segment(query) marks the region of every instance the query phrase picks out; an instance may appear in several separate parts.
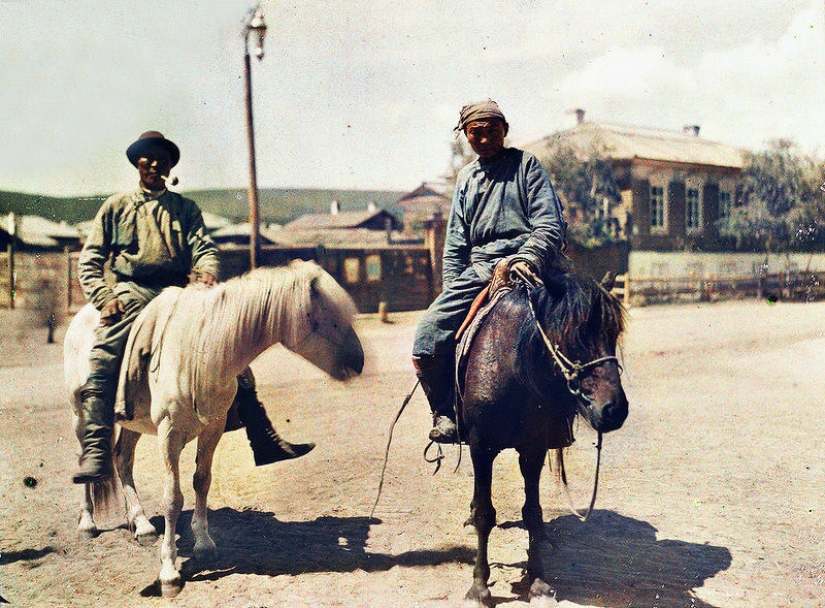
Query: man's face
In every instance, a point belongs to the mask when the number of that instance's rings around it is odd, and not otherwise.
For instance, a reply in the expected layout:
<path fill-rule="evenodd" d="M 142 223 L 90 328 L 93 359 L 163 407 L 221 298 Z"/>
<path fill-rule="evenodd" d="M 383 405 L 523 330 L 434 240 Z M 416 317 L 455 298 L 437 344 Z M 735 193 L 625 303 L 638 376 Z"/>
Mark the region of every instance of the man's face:
<path fill-rule="evenodd" d="M 491 120 L 475 121 L 468 124 L 465 129 L 465 134 L 472 149 L 482 160 L 488 160 L 493 158 L 499 154 L 503 148 L 506 131 L 504 123 L 496 118 Z"/>
<path fill-rule="evenodd" d="M 148 190 L 159 191 L 166 188 L 164 177 L 168 176 L 171 168 L 171 157 L 169 153 L 163 146 L 154 145 L 147 148 L 138 160 L 137 167 L 140 177 L 140 182 L 142 187 Z"/>

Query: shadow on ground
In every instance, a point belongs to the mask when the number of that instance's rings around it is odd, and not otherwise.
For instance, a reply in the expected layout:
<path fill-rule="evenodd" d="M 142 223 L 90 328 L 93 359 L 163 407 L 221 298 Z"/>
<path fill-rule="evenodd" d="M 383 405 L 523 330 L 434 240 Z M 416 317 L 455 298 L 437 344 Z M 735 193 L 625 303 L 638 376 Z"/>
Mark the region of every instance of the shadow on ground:
<path fill-rule="evenodd" d="M 321 517 L 312 521 L 281 522 L 271 513 L 251 510 L 239 511 L 227 508 L 209 512 L 210 533 L 218 548 L 219 558 L 215 563 L 202 564 L 192 558 L 194 541 L 190 528 L 192 511 L 182 512 L 177 528 L 180 538 L 178 542 L 179 555 L 187 560 L 182 563 L 181 574 L 185 582 L 214 581 L 233 574 L 296 575 L 312 572 L 386 571 L 395 566 L 413 567 L 422 566 L 435 566 L 446 563 L 473 563 L 474 551 L 467 547 L 455 546 L 423 551 L 414 551 L 391 555 L 367 552 L 366 547 L 370 526 L 380 524 L 381 519 L 365 517 Z M 157 582 L 142 591 L 143 596 L 158 595 Z M 151 520 L 159 531 L 163 526 L 163 518 L 157 517 Z"/>
<path fill-rule="evenodd" d="M 731 566 L 732 558 L 730 551 L 724 547 L 667 539 L 657 540 L 656 529 L 649 523 L 620 515 L 611 511 L 600 510 L 595 512 L 585 524 L 572 515 L 557 518 L 545 525 L 552 545 L 543 554 L 548 582 L 556 589 L 558 601 L 567 600 L 579 604 L 608 607 L 613 606 L 645 607 L 658 606 L 714 608 L 694 594 L 710 578 Z"/>

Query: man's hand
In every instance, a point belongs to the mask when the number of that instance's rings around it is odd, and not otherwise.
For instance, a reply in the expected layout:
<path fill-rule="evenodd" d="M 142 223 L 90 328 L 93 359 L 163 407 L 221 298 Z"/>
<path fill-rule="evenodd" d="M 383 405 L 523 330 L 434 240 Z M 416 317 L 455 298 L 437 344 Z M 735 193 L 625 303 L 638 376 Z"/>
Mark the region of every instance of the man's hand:
<path fill-rule="evenodd" d="M 522 280 L 533 286 L 540 284 L 541 281 L 529 263 L 521 259 L 510 264 L 509 269 L 511 278 L 517 278 Z"/>
<path fill-rule="evenodd" d="M 102 325 L 109 326 L 120 320 L 121 316 L 125 309 L 122 302 L 116 297 L 107 302 L 102 308 L 100 321 Z"/>
<path fill-rule="evenodd" d="M 211 287 L 217 284 L 217 277 L 216 277 L 210 273 L 204 272 L 198 272 L 196 275 L 196 282 L 206 285 L 207 287 Z"/>

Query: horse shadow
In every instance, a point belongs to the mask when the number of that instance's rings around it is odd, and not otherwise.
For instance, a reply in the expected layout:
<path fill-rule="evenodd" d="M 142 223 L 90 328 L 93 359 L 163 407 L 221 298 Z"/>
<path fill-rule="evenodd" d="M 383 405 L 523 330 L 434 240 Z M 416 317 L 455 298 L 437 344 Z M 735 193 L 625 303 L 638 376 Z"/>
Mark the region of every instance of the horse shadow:
<path fill-rule="evenodd" d="M 732 562 L 731 552 L 725 547 L 667 539 L 657 540 L 656 529 L 651 524 L 605 510 L 596 510 L 586 524 L 571 514 L 544 524 L 551 544 L 542 552 L 547 580 L 556 590 L 558 600 L 593 606 L 661 606 L 715 608 L 695 596 L 695 592 L 704 582 L 730 566 Z M 527 592 L 514 586 L 513 591 L 521 595 Z"/>
<path fill-rule="evenodd" d="M 370 526 L 382 523 L 380 519 L 367 517 L 342 517 L 324 516 L 311 521 L 279 521 L 272 513 L 252 510 L 238 511 L 225 507 L 215 511 L 209 510 L 210 534 L 218 547 L 218 560 L 207 564 L 198 562 L 193 556 L 194 539 L 190 528 L 192 510 L 183 512 L 178 522 L 178 553 L 184 560 L 180 571 L 184 582 L 215 581 L 232 574 L 281 575 L 296 575 L 312 572 L 334 572 L 343 573 L 361 570 L 368 572 L 386 571 L 395 566 L 416 567 L 454 563 L 473 564 L 474 551 L 466 547 L 455 546 L 423 551 L 412 551 L 394 555 L 366 552 Z M 161 595 L 157 581 L 140 592 L 144 597 Z M 152 518 L 152 523 L 160 531 L 163 526 L 163 517 Z"/>

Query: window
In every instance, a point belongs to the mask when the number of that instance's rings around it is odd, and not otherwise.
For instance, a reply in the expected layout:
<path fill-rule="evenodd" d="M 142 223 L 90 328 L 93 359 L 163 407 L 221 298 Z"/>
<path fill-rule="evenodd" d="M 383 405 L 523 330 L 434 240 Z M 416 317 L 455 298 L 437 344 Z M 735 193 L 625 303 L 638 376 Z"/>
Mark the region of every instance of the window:
<path fill-rule="evenodd" d="M 366 256 L 366 278 L 368 282 L 377 282 L 381 280 L 382 270 L 381 259 L 380 255 L 375 254 Z"/>
<path fill-rule="evenodd" d="M 694 188 L 688 188 L 686 194 L 686 207 L 685 211 L 686 217 L 686 228 L 689 230 L 697 230 L 701 228 L 700 205 L 700 194 L 698 189 Z"/>
<path fill-rule="evenodd" d="M 651 228 L 656 229 L 665 229 L 665 206 L 664 191 L 663 187 L 653 186 L 650 189 L 650 216 Z"/>
<path fill-rule="evenodd" d="M 730 215 L 731 207 L 731 193 L 724 191 L 719 191 L 719 218 L 727 217 Z"/>
<path fill-rule="evenodd" d="M 360 282 L 360 260 L 357 258 L 345 258 L 344 263 L 344 279 L 347 284 L 354 284 Z"/>

